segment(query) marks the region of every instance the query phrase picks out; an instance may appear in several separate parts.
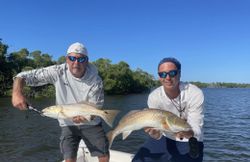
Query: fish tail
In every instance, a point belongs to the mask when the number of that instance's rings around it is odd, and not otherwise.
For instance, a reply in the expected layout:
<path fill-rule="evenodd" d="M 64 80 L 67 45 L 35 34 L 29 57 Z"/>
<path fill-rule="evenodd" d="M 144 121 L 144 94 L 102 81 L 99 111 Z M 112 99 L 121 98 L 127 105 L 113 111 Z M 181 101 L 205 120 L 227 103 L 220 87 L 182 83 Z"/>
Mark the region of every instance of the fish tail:
<path fill-rule="evenodd" d="M 104 110 L 104 114 L 105 113 L 103 117 L 103 119 L 111 128 L 113 124 L 113 122 L 116 116 L 120 111 L 118 110 Z"/>
<path fill-rule="evenodd" d="M 110 130 L 107 134 L 107 138 L 109 142 L 109 150 L 111 148 L 113 141 L 115 137 L 113 132 L 115 132 L 111 130 L 111 132 Z"/>

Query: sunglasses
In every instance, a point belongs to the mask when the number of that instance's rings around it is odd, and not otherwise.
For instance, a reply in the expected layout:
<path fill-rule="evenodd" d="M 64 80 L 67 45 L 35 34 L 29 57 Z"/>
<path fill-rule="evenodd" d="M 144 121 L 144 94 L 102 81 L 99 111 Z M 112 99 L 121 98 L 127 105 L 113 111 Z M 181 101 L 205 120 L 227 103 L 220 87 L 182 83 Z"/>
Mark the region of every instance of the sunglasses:
<path fill-rule="evenodd" d="M 168 74 L 170 78 L 174 78 L 178 73 L 178 70 L 172 70 L 168 72 L 159 72 L 158 74 L 160 78 L 166 78 Z"/>
<path fill-rule="evenodd" d="M 71 56 L 67 56 L 70 61 L 75 62 L 77 60 L 78 63 L 82 63 L 87 61 L 88 59 L 88 57 L 87 56 L 83 57 L 77 57 Z"/>

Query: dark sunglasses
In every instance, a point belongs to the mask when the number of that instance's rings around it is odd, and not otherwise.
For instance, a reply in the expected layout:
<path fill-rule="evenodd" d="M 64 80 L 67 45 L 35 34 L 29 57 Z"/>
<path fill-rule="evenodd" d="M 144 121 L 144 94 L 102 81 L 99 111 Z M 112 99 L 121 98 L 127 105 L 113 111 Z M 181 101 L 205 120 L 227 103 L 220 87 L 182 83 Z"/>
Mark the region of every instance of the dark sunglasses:
<path fill-rule="evenodd" d="M 78 63 L 82 63 L 87 61 L 88 59 L 88 57 L 87 56 L 81 57 L 77 57 L 79 58 L 72 56 L 67 56 L 70 61 L 75 62 L 77 60 Z"/>
<path fill-rule="evenodd" d="M 166 78 L 168 74 L 170 78 L 171 78 L 175 77 L 178 73 L 178 70 L 172 70 L 168 72 L 159 72 L 158 74 L 160 78 Z"/>

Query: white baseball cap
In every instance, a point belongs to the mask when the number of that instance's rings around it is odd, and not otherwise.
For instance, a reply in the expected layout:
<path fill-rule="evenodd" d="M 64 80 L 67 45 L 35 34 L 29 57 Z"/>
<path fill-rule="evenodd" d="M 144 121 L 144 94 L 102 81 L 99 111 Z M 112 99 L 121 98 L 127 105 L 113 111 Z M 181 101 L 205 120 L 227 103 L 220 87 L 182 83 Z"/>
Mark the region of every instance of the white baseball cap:
<path fill-rule="evenodd" d="M 71 44 L 68 49 L 67 52 L 67 54 L 73 53 L 82 54 L 87 56 L 88 54 L 86 47 L 82 44 L 78 42 Z"/>

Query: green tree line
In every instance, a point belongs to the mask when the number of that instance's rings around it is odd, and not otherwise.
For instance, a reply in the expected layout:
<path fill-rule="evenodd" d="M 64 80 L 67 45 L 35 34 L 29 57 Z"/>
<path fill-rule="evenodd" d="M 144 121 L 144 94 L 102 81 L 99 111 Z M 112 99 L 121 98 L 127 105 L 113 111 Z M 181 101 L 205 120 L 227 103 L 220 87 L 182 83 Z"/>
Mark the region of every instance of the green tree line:
<path fill-rule="evenodd" d="M 194 84 L 199 87 L 202 88 L 250 88 L 250 84 L 244 83 L 234 83 L 218 82 L 209 83 L 193 82 L 189 82 L 193 84 Z"/>
<path fill-rule="evenodd" d="M 139 93 L 147 91 L 161 84 L 156 79 L 150 74 L 146 72 L 141 69 L 131 70 L 129 64 L 123 61 L 116 64 L 112 64 L 112 60 L 101 58 L 91 63 L 97 66 L 100 75 L 103 80 L 104 84 L 104 90 L 106 94 L 120 94 Z M 62 55 L 57 61 L 52 60 L 52 56 L 47 53 L 42 53 L 39 49 L 31 52 L 24 48 L 19 50 L 19 51 L 8 53 L 8 45 L 3 43 L 0 38 L 0 96 L 6 96 L 11 95 L 12 86 L 13 82 L 13 77 L 19 72 L 48 66 L 56 64 L 60 64 L 65 62 L 65 56 Z M 54 88 L 51 84 L 39 87 L 25 87 L 25 94 L 30 97 L 49 96 L 54 96 Z M 190 82 L 201 88 L 250 88 L 250 84 L 226 83 L 216 82 L 218 83 L 212 83 Z"/>

